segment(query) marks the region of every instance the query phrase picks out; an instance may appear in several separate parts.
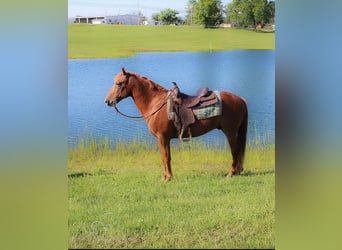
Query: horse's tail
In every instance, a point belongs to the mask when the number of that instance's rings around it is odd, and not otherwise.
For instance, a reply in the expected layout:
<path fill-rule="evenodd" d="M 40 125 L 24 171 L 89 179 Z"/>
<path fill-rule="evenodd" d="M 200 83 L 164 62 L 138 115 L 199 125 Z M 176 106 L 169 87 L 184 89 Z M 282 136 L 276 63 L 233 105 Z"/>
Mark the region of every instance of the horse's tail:
<path fill-rule="evenodd" d="M 244 158 L 246 147 L 247 138 L 248 120 L 248 111 L 246 101 L 243 99 L 245 106 L 245 113 L 242 121 L 238 130 L 237 136 L 238 152 L 237 159 L 240 166 L 241 171 L 243 171 L 243 166 Z"/>

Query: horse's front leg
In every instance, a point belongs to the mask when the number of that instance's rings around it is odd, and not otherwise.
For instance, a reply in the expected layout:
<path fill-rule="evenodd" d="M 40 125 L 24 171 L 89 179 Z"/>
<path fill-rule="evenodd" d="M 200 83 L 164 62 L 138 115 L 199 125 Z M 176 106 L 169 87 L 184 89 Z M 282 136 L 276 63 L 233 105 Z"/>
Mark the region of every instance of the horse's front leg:
<path fill-rule="evenodd" d="M 170 181 L 172 177 L 171 164 L 171 160 L 170 143 L 170 139 L 166 139 L 160 136 L 159 138 L 158 136 L 158 143 L 163 163 L 164 181 Z"/>

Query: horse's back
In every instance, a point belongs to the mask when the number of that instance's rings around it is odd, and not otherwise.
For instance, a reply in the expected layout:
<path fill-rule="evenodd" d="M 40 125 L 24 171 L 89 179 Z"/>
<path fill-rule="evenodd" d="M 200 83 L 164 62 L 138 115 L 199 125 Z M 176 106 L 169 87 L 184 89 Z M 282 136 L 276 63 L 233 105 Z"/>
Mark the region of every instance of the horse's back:
<path fill-rule="evenodd" d="M 227 106 L 233 108 L 239 108 L 247 110 L 247 104 L 246 99 L 235 94 L 229 92 L 221 91 L 220 93 L 222 100 L 222 102 L 223 106 Z"/>
<path fill-rule="evenodd" d="M 234 120 L 238 122 L 239 124 L 247 115 L 248 117 L 248 111 L 246 99 L 235 94 L 228 92 L 222 91 L 220 93 L 222 100 L 222 115 L 225 119 Z"/>

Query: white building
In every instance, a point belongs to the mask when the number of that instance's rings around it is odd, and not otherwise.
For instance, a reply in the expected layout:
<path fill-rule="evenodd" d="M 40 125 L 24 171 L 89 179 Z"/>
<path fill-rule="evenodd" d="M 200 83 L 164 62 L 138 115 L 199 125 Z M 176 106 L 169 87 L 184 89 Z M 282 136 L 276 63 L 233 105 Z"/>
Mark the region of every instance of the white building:
<path fill-rule="evenodd" d="M 145 20 L 144 22 L 143 20 L 143 25 L 163 25 L 163 23 L 159 21 L 151 20 Z"/>
<path fill-rule="evenodd" d="M 79 23 L 102 24 L 118 24 L 135 25 L 139 25 L 140 23 L 140 17 L 137 15 L 117 15 L 115 16 L 78 16 L 74 18 L 68 18 L 68 22 Z"/>

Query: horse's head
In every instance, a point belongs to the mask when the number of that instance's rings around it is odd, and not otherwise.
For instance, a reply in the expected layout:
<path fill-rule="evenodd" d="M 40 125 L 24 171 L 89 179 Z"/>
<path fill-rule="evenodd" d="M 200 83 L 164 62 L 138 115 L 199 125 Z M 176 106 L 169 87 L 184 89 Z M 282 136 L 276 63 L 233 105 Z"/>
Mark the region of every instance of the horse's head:
<path fill-rule="evenodd" d="M 108 92 L 105 99 L 105 103 L 109 106 L 114 106 L 123 99 L 131 95 L 130 90 L 128 86 L 129 82 L 129 78 L 133 75 L 131 73 L 127 72 L 126 72 L 124 68 L 122 68 L 122 72 L 118 73 L 115 77 L 114 79 L 114 83 L 112 87 Z"/>

